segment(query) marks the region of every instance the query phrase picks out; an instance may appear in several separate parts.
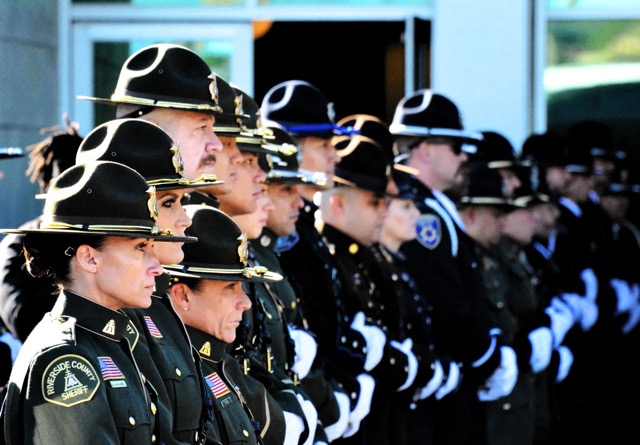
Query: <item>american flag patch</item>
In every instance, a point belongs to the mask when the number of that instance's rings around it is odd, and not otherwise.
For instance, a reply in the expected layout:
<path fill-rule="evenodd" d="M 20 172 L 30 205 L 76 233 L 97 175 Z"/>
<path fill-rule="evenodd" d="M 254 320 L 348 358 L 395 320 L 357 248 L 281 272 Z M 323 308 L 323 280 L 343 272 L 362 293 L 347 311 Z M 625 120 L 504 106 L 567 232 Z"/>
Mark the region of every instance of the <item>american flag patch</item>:
<path fill-rule="evenodd" d="M 97 357 L 99 362 L 101 372 L 104 380 L 125 379 L 124 375 L 110 357 Z"/>
<path fill-rule="evenodd" d="M 160 332 L 153 321 L 150 316 L 144 316 L 144 319 L 148 329 L 151 335 L 156 338 L 163 338 L 162 334 Z"/>
<path fill-rule="evenodd" d="M 205 377 L 206 381 L 212 392 L 215 397 L 218 398 L 222 397 L 230 393 L 230 391 L 224 382 L 215 371 L 213 373 Z"/>

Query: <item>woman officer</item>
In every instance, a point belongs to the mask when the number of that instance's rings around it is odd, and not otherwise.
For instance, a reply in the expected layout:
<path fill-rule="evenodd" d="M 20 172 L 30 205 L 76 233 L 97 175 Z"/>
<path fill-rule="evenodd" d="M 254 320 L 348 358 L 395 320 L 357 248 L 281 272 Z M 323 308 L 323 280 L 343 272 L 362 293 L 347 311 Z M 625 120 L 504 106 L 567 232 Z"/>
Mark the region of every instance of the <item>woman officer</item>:
<path fill-rule="evenodd" d="M 164 267 L 172 277 L 169 293 L 174 306 L 184 322 L 194 346 L 198 350 L 202 360 L 204 374 L 215 402 L 218 430 L 211 429 L 207 443 L 244 444 L 255 444 L 259 443 L 284 444 L 297 443 L 303 427 L 295 433 L 288 422 L 285 429 L 285 415 L 263 386 L 256 380 L 244 374 L 237 360 L 225 351 L 235 339 L 237 326 L 242 322 L 242 313 L 252 306 L 242 287 L 242 282 L 276 281 L 282 279 L 281 275 L 269 271 L 265 268 L 248 266 L 248 246 L 246 236 L 232 219 L 219 210 L 208 206 L 190 205 L 186 208 L 194 223 L 185 231 L 201 241 L 184 247 L 185 259 L 179 264 Z"/>
<path fill-rule="evenodd" d="M 35 276 L 53 275 L 61 291 L 53 308 L 35 328 L 21 349 L 13 370 L 1 416 L 5 442 L 9 444 L 97 443 L 139 444 L 157 442 L 157 394 L 140 371 L 132 353 L 128 337 L 129 319 L 121 309 L 125 307 L 144 308 L 150 305 L 156 277 L 163 272 L 153 250 L 153 241 L 194 242 L 194 238 L 171 236 L 157 226 L 157 204 L 154 190 L 136 170 L 118 163 L 103 161 L 72 166 L 55 179 L 46 195 L 42 221 L 38 229 L 4 229 L 4 233 L 25 233 L 24 248 L 27 269 Z"/>
<path fill-rule="evenodd" d="M 200 443 L 206 435 L 211 410 L 210 401 L 199 367 L 198 353 L 193 354 L 189 339 L 182 322 L 176 314 L 166 293 L 169 277 L 164 274 L 156 278 L 156 290 L 152 297 L 152 305 L 147 308 L 132 308 L 124 310 L 135 325 L 135 331 L 131 331 L 133 352 L 144 374 L 158 392 L 161 403 L 160 441 L 166 445 L 190 443 Z M 193 181 L 183 177 L 183 162 L 179 148 L 165 131 L 156 125 L 140 119 L 116 119 L 100 125 L 90 132 L 82 142 L 76 157 L 78 163 L 94 160 L 110 160 L 124 164 L 138 171 L 156 191 L 158 206 L 158 221 L 160 226 L 178 235 L 184 235 L 185 229 L 191 225 L 191 220 L 181 205 L 189 200 L 188 190 L 222 183 L 213 175 L 205 175 Z M 179 263 L 183 259 L 182 243 L 159 243 L 154 246 L 154 251 L 161 265 Z"/>

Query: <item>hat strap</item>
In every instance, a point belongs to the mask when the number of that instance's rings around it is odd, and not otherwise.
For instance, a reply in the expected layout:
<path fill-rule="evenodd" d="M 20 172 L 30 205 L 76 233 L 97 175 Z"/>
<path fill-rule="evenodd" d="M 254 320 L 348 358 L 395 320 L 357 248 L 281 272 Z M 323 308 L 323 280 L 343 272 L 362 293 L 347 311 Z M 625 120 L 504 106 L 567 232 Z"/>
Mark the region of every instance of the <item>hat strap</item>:
<path fill-rule="evenodd" d="M 107 231 L 124 232 L 147 232 L 151 235 L 156 235 L 160 233 L 165 233 L 166 231 L 154 225 L 153 227 L 145 226 L 106 225 L 75 224 L 71 224 L 60 222 L 50 222 L 48 223 L 42 222 L 39 229 L 58 230 L 72 229 L 84 231 L 94 231 L 103 232 Z"/>

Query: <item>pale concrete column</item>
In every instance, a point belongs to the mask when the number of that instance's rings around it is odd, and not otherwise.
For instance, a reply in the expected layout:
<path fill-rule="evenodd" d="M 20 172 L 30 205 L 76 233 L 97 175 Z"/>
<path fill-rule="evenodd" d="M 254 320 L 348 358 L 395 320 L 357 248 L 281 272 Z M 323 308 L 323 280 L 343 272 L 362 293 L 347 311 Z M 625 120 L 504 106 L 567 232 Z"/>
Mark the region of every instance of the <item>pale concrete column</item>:
<path fill-rule="evenodd" d="M 39 129 L 62 122 L 58 112 L 57 27 L 57 1 L 47 0 L 30 0 L 26 1 L 0 1 L 0 146 L 24 146 L 42 139 Z M 38 190 L 37 184 L 31 184 L 25 174 L 27 158 L 0 160 L 0 168 L 5 176 L 0 182 L 0 227 L 14 227 L 40 213 L 43 202 L 33 199 Z"/>
<path fill-rule="evenodd" d="M 461 110 L 464 124 L 467 129 L 497 131 L 508 137 L 518 150 L 529 134 L 533 111 L 531 92 L 532 73 L 530 52 L 532 35 L 532 23 L 530 7 L 530 0 L 435 0 L 432 45 L 432 89 L 448 97 L 456 103 Z"/>

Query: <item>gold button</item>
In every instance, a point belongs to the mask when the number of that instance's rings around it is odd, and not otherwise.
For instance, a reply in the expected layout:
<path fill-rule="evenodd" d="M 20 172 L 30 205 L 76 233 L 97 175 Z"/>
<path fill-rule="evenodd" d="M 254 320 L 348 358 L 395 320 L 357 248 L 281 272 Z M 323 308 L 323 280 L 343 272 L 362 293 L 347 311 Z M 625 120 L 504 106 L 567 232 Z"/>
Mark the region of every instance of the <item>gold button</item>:
<path fill-rule="evenodd" d="M 129 421 L 132 426 L 136 424 L 135 419 L 133 417 L 129 417 Z"/>
<path fill-rule="evenodd" d="M 157 411 L 157 407 L 156 406 L 152 401 L 150 406 L 152 414 L 154 414 L 155 415 Z"/>
<path fill-rule="evenodd" d="M 245 437 L 249 437 L 250 433 L 249 435 L 249 432 L 243 429 L 243 434 Z"/>
<path fill-rule="evenodd" d="M 181 376 L 181 372 L 180 369 L 176 368 L 176 374 L 179 378 Z"/>
<path fill-rule="evenodd" d="M 507 402 L 508 403 L 504 403 L 502 407 L 505 411 L 511 410 L 511 404 Z"/>
<path fill-rule="evenodd" d="M 359 248 L 359 247 L 357 244 L 353 243 L 348 247 L 348 251 L 352 254 L 356 254 L 358 252 Z"/>
<path fill-rule="evenodd" d="M 146 376 L 145 378 L 144 374 L 139 374 L 141 375 L 141 379 L 144 385 L 146 382 Z"/>

